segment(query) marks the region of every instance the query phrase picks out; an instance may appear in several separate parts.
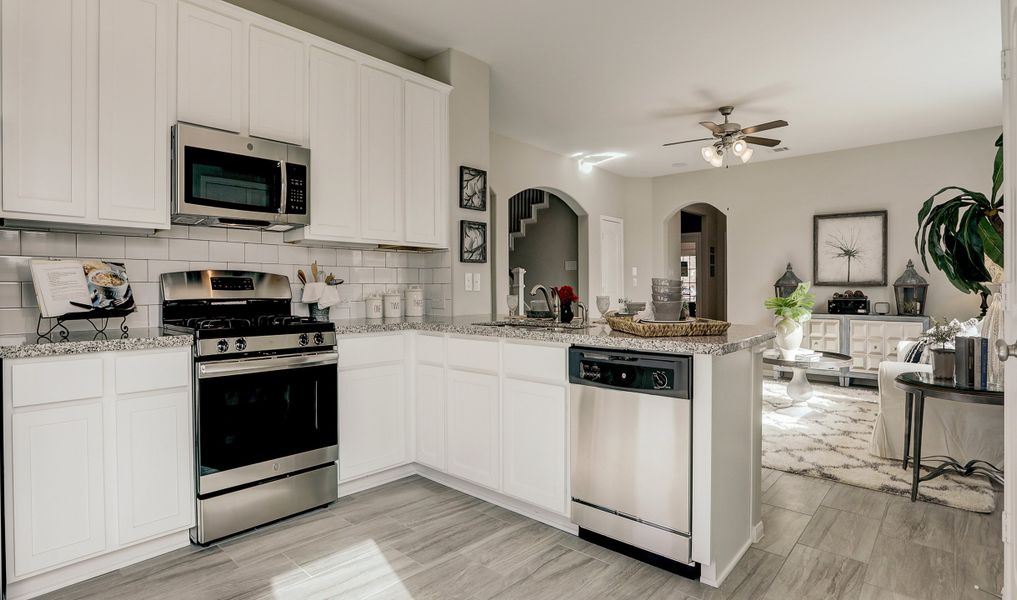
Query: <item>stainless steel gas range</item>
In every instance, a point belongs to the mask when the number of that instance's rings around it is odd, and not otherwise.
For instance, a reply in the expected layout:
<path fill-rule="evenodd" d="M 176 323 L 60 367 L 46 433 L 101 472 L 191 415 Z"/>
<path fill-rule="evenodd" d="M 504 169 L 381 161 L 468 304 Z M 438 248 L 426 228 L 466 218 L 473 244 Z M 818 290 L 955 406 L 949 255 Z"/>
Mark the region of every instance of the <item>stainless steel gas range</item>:
<path fill-rule="evenodd" d="M 291 288 L 287 277 L 269 273 L 207 270 L 166 273 L 161 276 L 164 329 L 192 333 L 195 339 L 194 397 L 197 510 L 197 526 L 190 534 L 195 543 L 203 544 L 337 500 L 338 421 L 337 370 L 338 359 L 334 324 L 290 315 Z"/>

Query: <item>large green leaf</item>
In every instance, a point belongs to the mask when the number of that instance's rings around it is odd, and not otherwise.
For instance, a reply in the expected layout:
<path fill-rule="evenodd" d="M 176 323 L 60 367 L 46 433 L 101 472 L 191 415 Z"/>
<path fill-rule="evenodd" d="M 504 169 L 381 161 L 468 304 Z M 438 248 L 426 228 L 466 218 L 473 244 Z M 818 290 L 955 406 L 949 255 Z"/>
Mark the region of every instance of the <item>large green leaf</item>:
<path fill-rule="evenodd" d="M 997 193 L 1001 187 L 1003 180 L 1003 137 L 1001 133 L 995 143 L 997 149 L 994 160 L 993 168 L 992 189 L 991 198 L 995 204 Z"/>
<path fill-rule="evenodd" d="M 978 232 L 983 244 L 985 251 L 985 255 L 997 265 L 1002 266 L 1004 258 L 1003 237 L 995 228 L 986 216 L 978 220 Z"/>

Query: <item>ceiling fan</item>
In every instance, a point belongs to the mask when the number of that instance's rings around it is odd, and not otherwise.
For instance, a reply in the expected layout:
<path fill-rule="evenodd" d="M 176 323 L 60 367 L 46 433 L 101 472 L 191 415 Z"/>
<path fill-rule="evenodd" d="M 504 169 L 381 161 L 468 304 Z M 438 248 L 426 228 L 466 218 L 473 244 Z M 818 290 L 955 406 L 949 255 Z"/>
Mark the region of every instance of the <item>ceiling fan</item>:
<path fill-rule="evenodd" d="M 777 120 L 749 127 L 742 128 L 740 124 L 729 121 L 729 117 L 733 112 L 734 106 L 722 106 L 718 110 L 725 120 L 722 124 L 717 124 L 711 121 L 705 121 L 698 123 L 712 132 L 712 137 L 701 138 L 665 143 L 664 147 L 695 142 L 712 141 L 713 143 L 702 148 L 703 158 L 712 165 L 716 167 L 722 166 L 724 153 L 730 152 L 741 159 L 744 164 L 751 158 L 753 151 L 749 144 L 761 145 L 768 147 L 778 146 L 782 141 L 776 139 L 754 136 L 754 133 L 787 126 L 789 122 L 782 120 Z"/>

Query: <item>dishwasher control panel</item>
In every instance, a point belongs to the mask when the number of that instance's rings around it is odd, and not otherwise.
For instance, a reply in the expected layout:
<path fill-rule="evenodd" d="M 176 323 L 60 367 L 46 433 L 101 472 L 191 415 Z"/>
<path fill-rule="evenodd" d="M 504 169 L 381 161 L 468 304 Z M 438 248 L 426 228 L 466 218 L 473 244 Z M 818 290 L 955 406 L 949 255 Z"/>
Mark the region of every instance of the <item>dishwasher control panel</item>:
<path fill-rule="evenodd" d="M 569 361 L 570 383 L 682 398 L 691 398 L 691 356 L 670 355 L 577 347 L 570 348 Z"/>

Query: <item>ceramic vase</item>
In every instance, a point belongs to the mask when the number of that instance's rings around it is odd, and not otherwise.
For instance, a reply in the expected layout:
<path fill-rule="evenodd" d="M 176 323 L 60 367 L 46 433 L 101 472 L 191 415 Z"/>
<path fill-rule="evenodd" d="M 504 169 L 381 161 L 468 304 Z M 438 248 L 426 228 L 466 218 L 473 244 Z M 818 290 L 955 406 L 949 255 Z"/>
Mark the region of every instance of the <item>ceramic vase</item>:
<path fill-rule="evenodd" d="M 781 355 L 781 358 L 785 360 L 794 360 L 797 350 L 800 348 L 803 337 L 803 329 L 801 324 L 795 320 L 788 317 L 783 317 L 776 325 L 776 334 L 775 343 Z"/>
<path fill-rule="evenodd" d="M 574 316 L 571 302 L 562 302 L 560 306 L 560 322 L 565 323 L 569 323 L 573 320 Z"/>
<path fill-rule="evenodd" d="M 956 362 L 955 357 L 955 350 L 947 348 L 930 348 L 932 358 L 933 378 L 940 380 L 951 380 L 954 378 Z"/>
<path fill-rule="evenodd" d="M 996 344 L 1003 336 L 1003 318 L 1002 297 L 1000 293 L 996 292 L 991 295 L 991 301 L 986 314 L 979 327 L 981 336 L 989 340 L 988 380 L 990 384 L 1002 385 L 1003 381 L 1004 365 L 994 350 Z"/>

